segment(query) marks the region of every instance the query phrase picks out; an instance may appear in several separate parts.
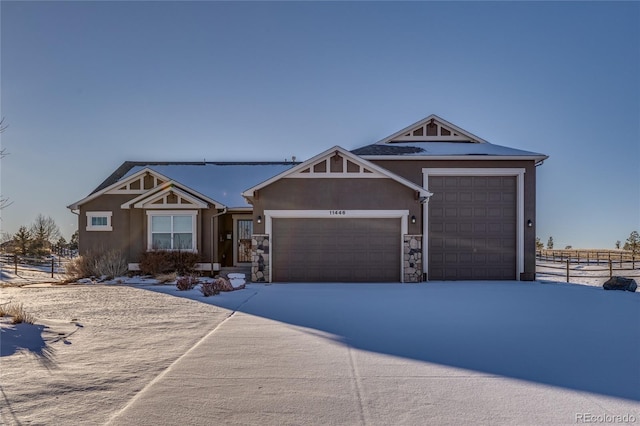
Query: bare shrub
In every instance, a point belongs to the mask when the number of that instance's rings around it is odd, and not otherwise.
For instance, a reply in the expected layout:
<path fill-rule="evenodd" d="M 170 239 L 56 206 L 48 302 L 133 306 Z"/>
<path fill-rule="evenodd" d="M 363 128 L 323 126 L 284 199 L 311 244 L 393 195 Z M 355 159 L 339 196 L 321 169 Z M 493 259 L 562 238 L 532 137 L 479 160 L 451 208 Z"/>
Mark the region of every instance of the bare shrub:
<path fill-rule="evenodd" d="M 159 281 L 159 283 L 163 284 L 170 283 L 177 280 L 177 275 L 174 271 L 170 273 L 160 274 L 155 276 L 155 279 Z"/>
<path fill-rule="evenodd" d="M 200 288 L 201 293 L 206 297 L 212 296 L 216 295 L 220 293 L 220 291 L 215 281 L 209 281 L 201 283 Z"/>
<path fill-rule="evenodd" d="M 156 276 L 156 275 L 173 272 L 173 269 L 170 257 L 170 252 L 161 250 L 156 251 L 149 251 L 142 253 L 139 263 L 140 270 L 143 274 Z"/>
<path fill-rule="evenodd" d="M 91 254 L 87 254 L 71 259 L 65 268 L 65 274 L 69 280 L 74 280 L 89 277 L 93 275 L 91 264 L 92 265 L 93 263 Z"/>
<path fill-rule="evenodd" d="M 104 276 L 112 278 L 126 274 L 128 267 L 126 260 L 120 251 L 112 249 L 104 251 L 91 251 L 71 260 L 67 266 L 65 271 L 67 276 L 71 280 L 95 276 L 97 277 Z"/>
<path fill-rule="evenodd" d="M 233 291 L 234 289 L 230 282 L 227 278 L 223 277 L 217 277 L 214 282 L 217 288 L 221 291 L 226 292 Z"/>
<path fill-rule="evenodd" d="M 16 324 L 23 323 L 33 324 L 35 320 L 33 316 L 25 311 L 22 303 L 8 303 L 6 304 L 0 305 L 0 317 L 8 316 L 12 317 L 12 324 Z"/>
<path fill-rule="evenodd" d="M 194 272 L 196 264 L 199 260 L 199 256 L 197 253 L 185 251 L 172 251 L 171 254 L 171 258 L 175 272 L 176 272 L 180 275 L 188 274 Z"/>
<path fill-rule="evenodd" d="M 194 272 L 196 264 L 199 260 L 199 256 L 197 253 L 185 251 L 177 251 L 158 250 L 154 251 L 149 251 L 142 254 L 140 260 L 140 269 L 143 274 L 155 275 L 172 272 L 175 272 L 179 275 L 185 275 Z"/>
<path fill-rule="evenodd" d="M 183 291 L 188 290 L 192 290 L 197 285 L 199 281 L 198 277 L 192 276 L 182 276 L 184 277 L 179 277 L 176 282 L 176 286 L 178 290 Z"/>
<path fill-rule="evenodd" d="M 110 278 L 114 278 L 126 274 L 128 270 L 128 265 L 125 258 L 119 250 L 108 250 L 108 251 L 101 253 L 94 258 L 93 270 L 95 276 L 106 276 Z"/>

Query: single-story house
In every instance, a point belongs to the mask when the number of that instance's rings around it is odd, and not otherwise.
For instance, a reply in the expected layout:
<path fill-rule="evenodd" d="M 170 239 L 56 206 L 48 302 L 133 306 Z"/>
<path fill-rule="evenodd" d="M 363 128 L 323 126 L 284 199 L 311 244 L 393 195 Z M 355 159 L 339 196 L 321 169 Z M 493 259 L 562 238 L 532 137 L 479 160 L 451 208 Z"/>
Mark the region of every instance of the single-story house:
<path fill-rule="evenodd" d="M 534 280 L 535 274 L 536 169 L 548 156 L 492 144 L 433 114 L 375 143 L 350 151 L 336 145 L 303 162 L 125 162 L 89 195 L 67 207 L 78 214 L 80 254 L 92 249 L 119 249 L 135 271 L 142 252 L 161 249 L 194 251 L 200 255 L 199 269 L 212 272 L 231 267 L 251 267 L 252 282 L 417 282 L 425 280 Z"/>

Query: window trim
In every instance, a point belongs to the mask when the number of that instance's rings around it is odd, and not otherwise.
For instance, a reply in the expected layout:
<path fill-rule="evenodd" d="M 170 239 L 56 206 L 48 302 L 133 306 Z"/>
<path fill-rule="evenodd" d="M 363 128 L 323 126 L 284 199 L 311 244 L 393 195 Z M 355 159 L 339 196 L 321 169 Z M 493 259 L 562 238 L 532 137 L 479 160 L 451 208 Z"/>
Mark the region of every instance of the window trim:
<path fill-rule="evenodd" d="M 112 211 L 87 211 L 86 214 L 87 220 L 86 231 L 113 231 L 112 222 Z M 92 218 L 102 218 L 104 217 L 108 220 L 106 225 L 92 225 Z"/>
<path fill-rule="evenodd" d="M 192 216 L 192 248 L 188 249 L 163 249 L 161 250 L 174 251 L 198 252 L 197 245 L 198 247 L 197 234 L 197 220 L 198 210 L 146 210 L 147 220 L 147 251 L 156 251 L 153 247 L 152 217 L 156 216 Z M 172 234 L 172 246 L 173 244 L 173 231 Z"/>

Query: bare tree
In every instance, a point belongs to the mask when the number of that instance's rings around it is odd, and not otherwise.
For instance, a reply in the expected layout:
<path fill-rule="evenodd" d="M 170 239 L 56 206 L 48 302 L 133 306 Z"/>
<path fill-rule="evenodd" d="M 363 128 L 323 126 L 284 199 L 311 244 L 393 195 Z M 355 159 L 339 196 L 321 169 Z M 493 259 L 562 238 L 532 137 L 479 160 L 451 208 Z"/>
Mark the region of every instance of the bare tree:
<path fill-rule="evenodd" d="M 9 200 L 9 199 L 0 195 L 0 210 L 1 210 L 13 203 Z M 5 124 L 4 123 L 4 116 L 0 121 L 0 133 L 4 132 L 4 130 L 9 126 Z M 8 155 L 8 153 L 4 147 L 0 148 L 0 160 L 1 160 Z"/>
<path fill-rule="evenodd" d="M 60 238 L 61 234 L 60 230 L 53 218 L 38 214 L 30 229 L 31 235 L 33 240 L 34 250 L 35 254 L 45 254 L 49 249 L 52 244 Z"/>

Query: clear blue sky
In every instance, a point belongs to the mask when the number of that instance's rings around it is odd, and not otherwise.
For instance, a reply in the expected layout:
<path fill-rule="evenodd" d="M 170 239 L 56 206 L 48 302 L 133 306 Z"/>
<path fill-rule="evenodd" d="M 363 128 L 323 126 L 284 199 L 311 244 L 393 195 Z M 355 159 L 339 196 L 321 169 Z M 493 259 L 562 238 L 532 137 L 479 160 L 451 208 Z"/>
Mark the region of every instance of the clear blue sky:
<path fill-rule="evenodd" d="M 39 212 L 54 217 L 67 239 L 77 227 L 77 218 L 64 207 L 86 196 L 124 160 L 282 160 L 293 155 L 304 160 L 336 144 L 351 149 L 374 142 L 433 112 L 492 143 L 548 154 L 550 158 L 538 170 L 538 236 L 545 242 L 552 235 L 557 247 L 612 247 L 640 228 L 640 2 L 350 2 L 1 2 L 1 114 L 10 126 L 2 135 L 2 146 L 10 153 L 1 164 L 1 193 L 14 203 L 2 212 L 2 230 L 13 234 L 21 224 L 30 224 Z"/>

